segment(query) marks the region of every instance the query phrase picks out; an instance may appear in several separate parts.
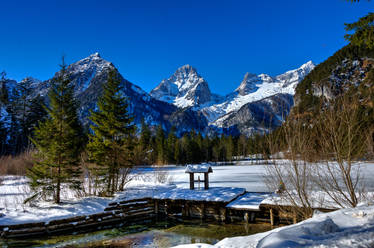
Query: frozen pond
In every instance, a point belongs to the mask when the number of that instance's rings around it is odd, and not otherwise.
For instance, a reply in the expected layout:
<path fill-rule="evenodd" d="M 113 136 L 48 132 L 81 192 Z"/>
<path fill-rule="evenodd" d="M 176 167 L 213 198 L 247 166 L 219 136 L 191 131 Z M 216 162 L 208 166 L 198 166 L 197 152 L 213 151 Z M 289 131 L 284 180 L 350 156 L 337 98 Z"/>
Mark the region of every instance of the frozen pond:
<path fill-rule="evenodd" d="M 213 173 L 209 174 L 210 187 L 233 187 L 244 188 L 248 191 L 253 192 L 269 192 L 264 181 L 266 173 L 265 165 L 251 165 L 249 161 L 246 165 L 221 165 L 213 166 Z M 168 166 L 164 167 L 144 167 L 138 168 L 134 171 L 134 175 L 138 173 L 143 176 L 137 178 L 132 182 L 130 184 L 140 183 L 145 180 L 145 177 L 149 176 L 149 178 L 155 177 L 154 173 L 165 173 L 168 178 L 167 180 L 178 187 L 185 188 L 189 188 L 189 175 L 185 171 L 185 166 Z M 195 179 L 197 179 L 197 175 L 195 175 Z M 203 175 L 201 175 L 201 179 L 203 179 Z"/>

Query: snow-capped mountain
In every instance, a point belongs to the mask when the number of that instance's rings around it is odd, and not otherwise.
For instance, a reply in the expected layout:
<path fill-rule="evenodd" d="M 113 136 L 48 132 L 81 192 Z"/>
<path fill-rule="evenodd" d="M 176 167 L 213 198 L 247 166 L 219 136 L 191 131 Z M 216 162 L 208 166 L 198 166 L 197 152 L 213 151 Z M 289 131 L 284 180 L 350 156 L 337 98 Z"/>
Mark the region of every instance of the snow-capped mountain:
<path fill-rule="evenodd" d="M 67 72 L 70 78 L 71 82 L 75 87 L 75 95 L 80 104 L 79 115 L 84 124 L 88 124 L 89 110 L 96 108 L 96 103 L 102 92 L 102 86 L 107 80 L 110 71 L 114 70 L 118 72 L 118 77 L 123 85 L 123 93 L 128 99 L 130 112 L 135 116 L 135 123 L 140 123 L 143 118 L 148 124 L 155 125 L 161 124 L 164 128 L 168 129 L 172 126 L 176 126 L 178 130 L 183 130 L 187 131 L 193 128 L 200 131 L 205 131 L 199 128 L 207 126 L 205 117 L 195 112 L 189 113 L 182 112 L 175 106 L 166 102 L 157 100 L 144 91 L 139 87 L 126 80 L 118 71 L 114 65 L 101 57 L 97 52 L 72 64 L 67 67 Z M 50 85 L 61 72 L 57 72 L 54 77 L 46 81 L 39 83 L 33 93 L 46 96 Z M 184 115 L 184 123 L 177 122 L 173 116 L 176 111 L 180 115 Z"/>
<path fill-rule="evenodd" d="M 153 90 L 149 94 L 123 77 L 112 63 L 102 58 L 97 52 L 72 64 L 67 67 L 67 72 L 75 89 L 75 95 L 79 103 L 79 117 L 85 125 L 89 124 L 89 110 L 96 108 L 96 103 L 102 92 L 102 86 L 107 80 L 110 71 L 115 70 L 118 74 L 118 78 L 123 85 L 123 94 L 129 99 L 129 109 L 135 118 L 135 123 L 139 124 L 143 118 L 148 124 L 155 126 L 160 124 L 167 130 L 174 125 L 180 134 L 192 129 L 204 133 L 221 132 L 249 134 L 278 126 L 293 105 L 293 97 L 296 85 L 314 68 L 314 64 L 310 61 L 299 68 L 274 77 L 264 74 L 257 75 L 246 73 L 242 81 L 235 91 L 225 96 L 221 96 L 211 93 L 207 81 L 197 73 L 196 69 L 189 65 L 182 66 L 171 76 L 163 81 Z M 55 77 L 42 82 L 33 78 L 27 78 L 18 83 L 10 80 L 7 85 L 9 92 L 19 84 L 28 89 L 31 100 L 39 95 L 47 99 L 47 93 L 54 80 L 59 76 L 60 72 L 56 72 Z M 2 105 L 1 114 L 5 115 L 6 108 Z"/>
<path fill-rule="evenodd" d="M 310 60 L 297 69 L 288 71 L 280 75 L 273 77 L 266 74 L 257 74 L 246 73 L 242 81 L 235 91 L 225 96 L 220 96 L 212 94 L 205 79 L 200 76 L 194 68 L 189 65 L 182 66 L 168 79 L 163 80 L 156 88 L 151 91 L 151 95 L 159 100 L 171 103 L 178 107 L 191 107 L 195 110 L 203 114 L 207 119 L 210 125 L 222 128 L 227 127 L 228 123 L 234 124 L 233 120 L 227 123 L 226 119 L 230 116 L 231 120 L 236 119 L 231 117 L 244 106 L 249 103 L 254 103 L 266 98 L 281 94 L 285 94 L 294 95 L 296 86 L 315 66 Z M 293 104 L 293 102 L 287 101 L 286 105 Z M 288 96 L 286 99 L 290 99 Z"/>
<path fill-rule="evenodd" d="M 197 73 L 196 69 L 189 65 L 185 65 L 177 69 L 177 70 L 172 76 L 167 79 L 162 80 L 162 82 L 154 89 L 150 93 L 151 96 L 159 100 L 174 104 L 175 106 L 183 108 L 187 107 L 191 107 L 204 105 L 211 102 L 212 100 L 216 100 L 217 96 L 213 95 L 210 90 L 207 82 Z"/>
<path fill-rule="evenodd" d="M 288 71 L 283 74 L 273 77 L 266 74 L 262 74 L 258 75 L 246 73 L 238 88 L 232 93 L 226 96 L 225 100 L 217 104 L 214 104 L 201 109 L 201 110 L 207 118 L 210 124 L 221 127 L 224 120 L 227 116 L 227 114 L 237 111 L 246 104 L 270 97 L 277 94 L 287 94 L 294 95 L 296 86 L 315 66 L 311 61 L 309 61 L 297 69 Z"/>
<path fill-rule="evenodd" d="M 249 136 L 255 133 L 265 133 L 281 125 L 285 117 L 287 117 L 294 103 L 292 95 L 279 93 L 263 99 L 245 104 L 238 110 L 230 112 L 215 121 L 215 126 L 223 129 L 225 133 L 236 134 L 243 134 Z"/>

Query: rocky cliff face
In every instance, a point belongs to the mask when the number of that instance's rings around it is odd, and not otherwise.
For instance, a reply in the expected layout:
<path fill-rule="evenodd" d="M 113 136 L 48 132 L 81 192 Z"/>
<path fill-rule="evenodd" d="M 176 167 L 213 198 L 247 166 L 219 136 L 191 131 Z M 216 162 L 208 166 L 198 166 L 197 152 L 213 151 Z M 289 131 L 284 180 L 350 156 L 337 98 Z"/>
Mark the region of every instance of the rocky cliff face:
<path fill-rule="evenodd" d="M 237 89 L 232 93 L 226 96 L 221 102 L 202 108 L 201 111 L 207 118 L 211 125 L 222 128 L 228 128 L 229 123 L 235 127 L 235 120 L 239 120 L 240 118 L 231 118 L 236 115 L 236 114 L 240 115 L 239 110 L 244 106 L 250 103 L 254 103 L 273 96 L 280 94 L 294 95 L 297 84 L 307 75 L 312 71 L 315 66 L 311 61 L 309 61 L 297 69 L 288 71 L 275 77 L 272 77 L 266 74 L 261 74 L 257 75 L 248 73 L 245 74 L 244 78 Z M 230 115 L 231 121 L 225 121 Z M 276 113 L 268 113 L 272 115 Z M 254 125 L 253 129 L 257 129 Z"/>
<path fill-rule="evenodd" d="M 191 107 L 206 117 L 210 126 L 216 130 L 237 130 L 234 132 L 239 132 L 248 134 L 252 133 L 260 128 L 264 129 L 268 128 L 272 129 L 281 123 L 281 119 L 279 119 L 280 108 L 284 108 L 282 115 L 288 114 L 289 110 L 293 105 L 293 101 L 290 96 L 294 95 L 297 84 L 307 75 L 312 71 L 315 66 L 310 60 L 297 69 L 288 71 L 283 74 L 273 77 L 266 74 L 257 74 L 246 73 L 241 83 L 235 91 L 225 96 L 221 96 L 212 94 L 207 83 L 196 71 L 193 67 L 187 65 L 180 68 L 168 79 L 163 80 L 150 94 L 154 97 L 162 101 L 168 102 L 179 107 Z M 260 127 L 265 119 L 266 123 Z"/>
<path fill-rule="evenodd" d="M 162 82 L 154 89 L 150 93 L 151 96 L 159 100 L 171 103 L 177 106 L 182 108 L 202 105 L 207 103 L 212 100 L 212 95 L 209 88 L 208 83 L 197 73 L 196 69 L 189 65 L 185 65 L 177 69 L 177 70 L 172 76 L 167 79 L 162 80 Z"/>
<path fill-rule="evenodd" d="M 370 102 L 370 96 L 374 86 L 373 82 L 374 78 L 374 50 L 359 48 L 348 45 L 339 50 L 325 61 L 317 66 L 297 87 L 294 99 L 297 112 L 302 113 L 306 112 L 311 113 L 318 113 L 321 107 L 332 102 L 337 98 L 349 92 L 352 95 L 359 96 L 361 103 Z"/>
<path fill-rule="evenodd" d="M 228 115 L 223 116 L 215 122 L 218 126 L 225 130 L 225 129 L 236 134 L 243 134 L 249 136 L 255 133 L 265 133 L 275 128 L 280 126 L 289 113 L 293 105 L 293 96 L 289 94 L 284 94 L 280 93 L 263 99 L 245 104 L 237 111 L 226 114 Z"/>

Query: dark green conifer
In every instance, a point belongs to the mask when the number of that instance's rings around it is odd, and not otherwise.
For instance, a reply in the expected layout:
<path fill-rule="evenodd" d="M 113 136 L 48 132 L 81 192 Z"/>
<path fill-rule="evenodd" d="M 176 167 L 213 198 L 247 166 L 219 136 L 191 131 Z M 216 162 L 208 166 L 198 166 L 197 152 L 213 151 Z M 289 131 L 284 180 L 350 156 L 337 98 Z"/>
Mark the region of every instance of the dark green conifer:
<path fill-rule="evenodd" d="M 176 149 L 177 145 L 177 137 L 175 133 L 175 127 L 172 127 L 168 135 L 166 143 L 167 161 L 167 163 L 176 163 L 175 156 Z"/>
<path fill-rule="evenodd" d="M 91 112 L 90 120 L 94 123 L 91 127 L 93 134 L 89 136 L 89 142 L 87 147 L 90 161 L 97 164 L 93 171 L 96 174 L 98 182 L 103 183 L 105 188 L 102 193 L 108 195 L 112 195 L 118 190 L 122 190 L 126 181 L 127 174 L 132 164 L 131 159 L 131 150 L 129 146 L 131 139 L 135 132 L 135 127 L 133 123 L 133 118 L 128 112 L 128 103 L 126 98 L 122 92 L 123 87 L 116 71 L 110 71 L 107 83 L 104 85 L 103 94 L 97 104 L 99 110 Z"/>
<path fill-rule="evenodd" d="M 52 196 L 55 203 L 60 203 L 61 199 L 60 195 L 63 185 L 69 186 L 70 188 L 79 189 L 81 184 L 80 177 L 81 173 L 80 166 L 80 154 L 82 149 L 83 135 L 82 128 L 77 115 L 77 104 L 73 97 L 74 90 L 66 71 L 66 66 L 63 61 L 58 77 L 52 84 L 48 94 L 49 98 L 49 106 L 45 108 L 48 114 L 46 120 L 39 123 L 39 126 L 35 128 L 34 135 L 32 141 L 37 149 L 36 162 L 33 167 L 28 173 L 31 180 L 31 186 L 36 192 L 35 196 L 41 194 L 47 197 Z"/>
<path fill-rule="evenodd" d="M 161 125 L 160 125 L 157 127 L 155 140 L 156 142 L 157 160 L 157 164 L 163 164 L 165 161 L 166 154 L 165 149 L 165 136 L 164 131 Z"/>
<path fill-rule="evenodd" d="M 356 22 L 349 24 L 345 24 L 346 28 L 345 26 L 346 31 L 354 31 L 354 33 L 352 34 L 346 34 L 345 37 L 348 41 L 350 41 L 352 45 L 359 46 L 365 46 L 370 49 L 374 48 L 374 13 L 369 13 L 369 14 L 361 18 Z"/>

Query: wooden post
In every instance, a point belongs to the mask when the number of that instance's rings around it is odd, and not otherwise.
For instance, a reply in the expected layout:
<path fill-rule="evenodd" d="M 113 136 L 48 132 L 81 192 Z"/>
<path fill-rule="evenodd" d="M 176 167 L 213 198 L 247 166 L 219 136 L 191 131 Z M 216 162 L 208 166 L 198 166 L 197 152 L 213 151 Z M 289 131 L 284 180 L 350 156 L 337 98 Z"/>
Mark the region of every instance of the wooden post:
<path fill-rule="evenodd" d="M 204 188 L 205 190 L 209 189 L 209 175 L 207 171 L 205 174 L 204 172 Z"/>
<path fill-rule="evenodd" d="M 297 222 L 297 215 L 296 210 L 293 214 L 293 224 L 296 224 Z"/>
<path fill-rule="evenodd" d="M 189 213 L 190 213 L 189 209 L 189 205 L 187 201 L 183 204 L 182 215 L 182 217 L 187 218 L 185 217 L 190 217 Z"/>
<path fill-rule="evenodd" d="M 225 207 L 221 207 L 220 210 L 220 218 L 222 222 L 226 222 L 226 218 L 227 220 L 226 215 L 227 215 L 226 212 L 227 211 Z"/>
<path fill-rule="evenodd" d="M 206 204 L 202 203 L 200 205 L 200 218 L 203 219 L 205 218 L 205 205 Z"/>
<path fill-rule="evenodd" d="M 270 209 L 270 218 L 271 226 L 274 226 L 275 222 L 274 224 L 274 211 L 271 207 Z"/>
<path fill-rule="evenodd" d="M 193 190 L 194 188 L 194 173 L 189 173 L 190 175 L 190 190 Z"/>
<path fill-rule="evenodd" d="M 249 221 L 249 216 L 248 212 L 245 212 L 244 216 L 244 220 L 247 224 Z"/>
<path fill-rule="evenodd" d="M 158 200 L 154 200 L 154 203 L 155 207 L 154 205 L 155 209 L 155 214 L 158 214 L 159 210 L 159 205 Z"/>
<path fill-rule="evenodd" d="M 256 218 L 256 213 L 255 212 L 251 212 L 250 221 L 250 222 L 254 223 Z"/>

